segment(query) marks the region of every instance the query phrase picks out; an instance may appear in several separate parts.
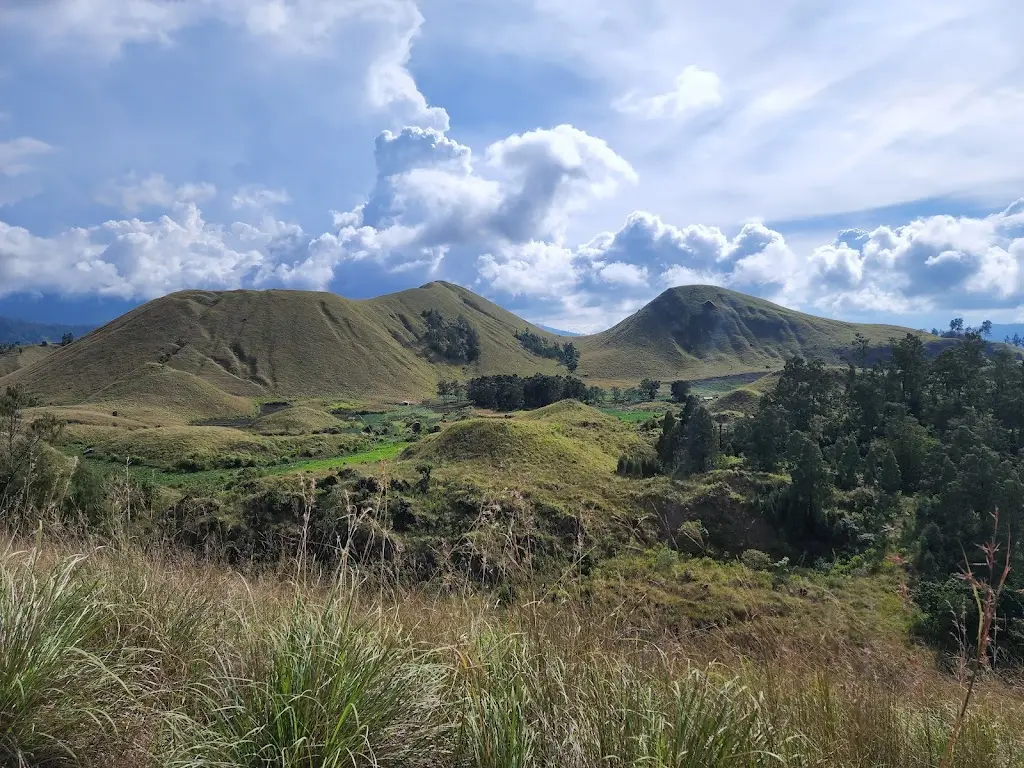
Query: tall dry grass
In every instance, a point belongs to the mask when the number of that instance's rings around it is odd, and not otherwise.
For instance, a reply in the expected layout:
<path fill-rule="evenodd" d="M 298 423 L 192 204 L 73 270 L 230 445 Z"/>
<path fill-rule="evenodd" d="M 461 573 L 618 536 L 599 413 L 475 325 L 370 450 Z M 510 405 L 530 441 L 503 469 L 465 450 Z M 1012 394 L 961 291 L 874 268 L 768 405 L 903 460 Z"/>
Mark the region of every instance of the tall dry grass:
<path fill-rule="evenodd" d="M 626 624 L 579 604 L 521 597 L 510 607 L 495 604 L 486 593 L 395 586 L 354 568 L 342 575 L 299 572 L 294 565 L 246 574 L 160 547 L 146 550 L 130 541 L 101 546 L 70 540 L 7 545 L 0 559 L 0 765 L 91 766 L 566 766 L 864 766 L 937 767 L 956 719 L 961 688 L 921 659 L 918 665 L 878 662 L 886 670 L 907 669 L 908 675 L 861 673 L 885 647 L 837 649 L 860 663 L 846 664 L 832 645 L 802 647 L 790 637 L 762 637 L 757 654 L 731 644 L 726 635 L 683 639 Z M 1011 687 L 989 676 L 979 679 L 956 745 L 955 766 L 985 768 L 1024 765 L 1024 704 Z"/>

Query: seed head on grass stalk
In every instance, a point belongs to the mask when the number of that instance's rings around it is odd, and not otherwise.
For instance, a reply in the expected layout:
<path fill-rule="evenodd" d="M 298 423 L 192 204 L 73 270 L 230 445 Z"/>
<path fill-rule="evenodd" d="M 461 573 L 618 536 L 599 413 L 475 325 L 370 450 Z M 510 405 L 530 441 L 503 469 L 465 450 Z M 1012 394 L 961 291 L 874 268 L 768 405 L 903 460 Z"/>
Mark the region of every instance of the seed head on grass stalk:
<path fill-rule="evenodd" d="M 969 680 L 953 725 L 944 755 L 940 764 L 941 768 L 949 768 L 953 763 L 957 743 L 962 731 L 977 680 L 982 671 L 988 668 L 990 655 L 997 629 L 998 605 L 1011 570 L 1012 542 L 1011 534 L 1007 532 L 1003 561 L 999 563 L 999 511 L 997 506 L 992 514 L 993 532 L 989 540 L 979 545 L 984 557 L 983 562 L 972 564 L 986 569 L 987 579 L 978 578 L 965 554 L 965 565 L 957 575 L 970 588 L 978 613 L 978 623 L 975 641 L 975 651 L 970 663 Z"/>

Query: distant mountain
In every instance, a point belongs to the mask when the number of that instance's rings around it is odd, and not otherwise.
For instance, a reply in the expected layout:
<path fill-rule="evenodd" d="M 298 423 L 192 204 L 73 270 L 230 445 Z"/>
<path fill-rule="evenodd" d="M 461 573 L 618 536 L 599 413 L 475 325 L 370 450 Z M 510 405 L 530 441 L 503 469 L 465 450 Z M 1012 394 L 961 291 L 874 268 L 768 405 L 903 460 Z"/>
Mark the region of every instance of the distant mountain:
<path fill-rule="evenodd" d="M 555 328 L 541 324 L 537 324 L 538 327 L 553 334 L 561 336 L 574 337 L 580 336 L 584 334 Z"/>
<path fill-rule="evenodd" d="M 450 283 L 436 282 L 417 288 L 365 300 L 351 300 L 332 293 L 288 290 L 183 291 L 158 298 L 130 311 L 37 364 L 24 367 L 10 375 L 10 383 L 20 383 L 52 402 L 71 403 L 102 399 L 112 392 L 128 389 L 141 398 L 143 391 L 128 381 L 140 377 L 157 381 L 149 366 L 157 364 L 181 373 L 165 389 L 208 391 L 208 384 L 230 395 L 247 397 L 344 395 L 368 398 L 412 398 L 434 393 L 439 379 L 508 372 L 557 372 L 557 361 L 538 357 L 525 349 L 514 334 L 525 327 L 549 339 L 554 337 L 470 291 Z M 450 321 L 462 314 L 479 334 L 480 357 L 470 365 L 449 364 L 428 349 L 423 311 L 434 309 Z"/>
<path fill-rule="evenodd" d="M 1015 334 L 1024 337 L 1024 324 L 993 324 L 991 332 L 989 336 L 989 340 L 1002 342 L 1008 338 L 1012 338 Z"/>
<path fill-rule="evenodd" d="M 582 353 L 580 371 L 607 380 L 630 380 L 645 375 L 665 380 L 675 377 L 695 378 L 781 368 L 786 360 L 796 354 L 838 364 L 849 358 L 857 332 L 868 338 L 876 354 L 887 345 L 890 338 L 916 332 L 930 343 L 939 343 L 935 336 L 899 326 L 851 323 L 804 314 L 755 297 L 714 286 L 692 285 L 668 289 L 633 315 L 603 333 L 582 337 L 576 342 Z"/>
<path fill-rule="evenodd" d="M 361 399 L 414 399 L 435 393 L 438 380 L 504 373 L 566 372 L 556 361 L 529 352 L 515 336 L 524 327 L 554 342 L 558 337 L 460 286 L 435 281 L 421 287 L 365 300 L 351 300 L 329 293 L 282 290 L 182 291 L 148 302 L 69 345 L 36 360 L 25 358 L 2 382 L 19 383 L 53 403 L 95 403 L 132 400 L 157 408 L 186 399 L 210 404 L 195 410 L 212 414 L 226 408 L 226 397 L 349 397 Z M 711 286 L 686 286 L 666 291 L 634 315 L 600 334 L 572 337 L 582 356 L 577 374 L 596 384 L 630 386 L 646 376 L 667 380 L 777 370 L 794 353 L 838 363 L 850 356 L 855 334 L 862 333 L 876 350 L 909 330 L 895 326 L 859 325 L 805 315 L 746 295 Z M 424 310 L 435 310 L 450 322 L 462 315 L 479 337 L 479 357 L 470 363 L 454 364 L 439 357 L 429 346 Z M 929 343 L 943 343 L 925 334 Z M 230 410 L 242 407 L 234 399 Z"/>
<path fill-rule="evenodd" d="M 0 317 L 0 343 L 11 343 L 34 344 L 44 341 L 55 343 L 60 341 L 65 333 L 71 333 L 77 338 L 89 332 L 94 327 L 90 326 L 50 324 L 19 320 L 12 318 Z"/>

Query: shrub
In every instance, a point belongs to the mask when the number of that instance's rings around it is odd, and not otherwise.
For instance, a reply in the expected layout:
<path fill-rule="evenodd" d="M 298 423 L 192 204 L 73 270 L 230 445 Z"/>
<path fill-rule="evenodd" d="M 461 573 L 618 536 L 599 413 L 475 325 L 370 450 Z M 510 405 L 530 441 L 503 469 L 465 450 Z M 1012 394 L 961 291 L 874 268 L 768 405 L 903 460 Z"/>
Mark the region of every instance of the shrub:
<path fill-rule="evenodd" d="M 756 549 L 747 549 L 742 552 L 741 557 L 742 564 L 752 570 L 765 571 L 772 569 L 772 558 L 766 553 Z"/>
<path fill-rule="evenodd" d="M 691 555 L 699 555 L 705 553 L 709 533 L 700 520 L 684 521 L 677 530 L 676 540 L 679 551 Z"/>

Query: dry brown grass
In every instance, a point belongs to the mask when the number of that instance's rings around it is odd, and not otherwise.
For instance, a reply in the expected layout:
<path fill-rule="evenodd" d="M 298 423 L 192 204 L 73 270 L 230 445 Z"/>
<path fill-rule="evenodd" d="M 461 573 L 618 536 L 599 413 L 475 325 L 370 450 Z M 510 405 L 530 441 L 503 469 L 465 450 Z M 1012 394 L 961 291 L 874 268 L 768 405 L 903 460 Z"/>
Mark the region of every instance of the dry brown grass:
<path fill-rule="evenodd" d="M 78 539 L 10 541 L 0 563 L 5 584 L 23 583 L 31 572 L 44 581 L 74 557 L 85 557 L 72 571 L 72 584 L 96 586 L 81 607 L 103 618 L 82 648 L 105 663 L 130 696 L 99 689 L 90 705 L 111 718 L 104 747 L 65 733 L 79 760 L 84 765 L 249 765 L 259 744 L 316 736 L 340 693 L 322 689 L 327 708 L 304 709 L 277 685 L 286 672 L 294 684 L 320 685 L 332 675 L 351 676 L 355 670 L 327 653 L 339 643 L 358 658 L 388 659 L 387 677 L 359 677 L 358 704 L 378 730 L 354 737 L 387 764 L 480 765 L 549 765 L 557 754 L 565 766 L 650 765 L 937 766 L 960 701 L 961 687 L 923 650 L 882 637 L 857 645 L 825 625 L 794 634 L 712 631 L 680 637 L 653 624 L 640 625 L 580 601 L 554 601 L 548 593 L 522 590 L 510 606 L 455 579 L 442 591 L 435 582 L 407 588 L 365 572 L 323 574 L 289 561 L 263 570 L 237 571 L 160 546 L 145 549 L 130 541 L 97 546 Z M 1016 766 L 1024 751 L 1024 692 L 1012 682 L 988 673 L 980 679 L 960 739 L 957 766 Z M 256 706 L 283 707 L 290 713 L 289 732 L 238 741 L 238 726 L 260 722 Z M 68 692 L 68 709 L 46 714 L 56 726 L 77 721 L 83 699 Z M 714 755 L 696 747 L 713 733 L 726 740 Z M 317 766 L 294 751 L 274 765 Z M 217 703 L 233 702 L 241 721 L 216 715 Z M 423 739 L 418 760 L 400 747 Z M 326 645 L 304 646 L 308 631 Z M 669 744 L 687 743 L 689 751 L 673 752 Z M 777 753 L 772 760 L 752 748 Z M 354 764 L 372 764 L 368 753 Z"/>

